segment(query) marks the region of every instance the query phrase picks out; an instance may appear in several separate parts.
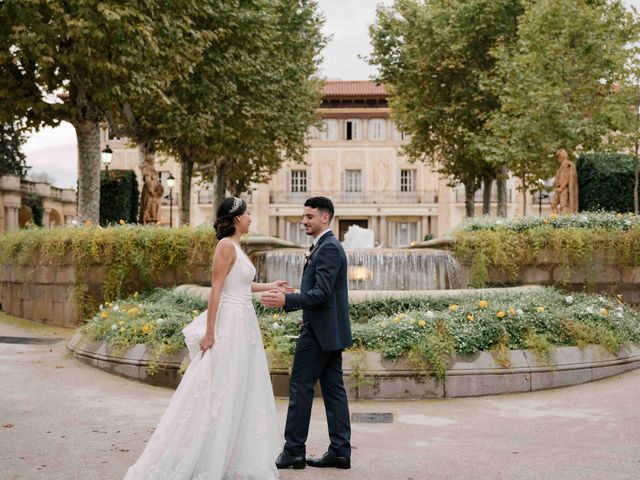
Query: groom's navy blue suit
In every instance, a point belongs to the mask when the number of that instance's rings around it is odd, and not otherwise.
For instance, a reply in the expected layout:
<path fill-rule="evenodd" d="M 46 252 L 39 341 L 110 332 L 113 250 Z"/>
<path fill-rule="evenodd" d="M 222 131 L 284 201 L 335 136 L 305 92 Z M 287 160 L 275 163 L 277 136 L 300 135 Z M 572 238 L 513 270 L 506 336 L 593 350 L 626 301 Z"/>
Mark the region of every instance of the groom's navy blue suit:
<path fill-rule="evenodd" d="M 285 311 L 303 309 L 303 325 L 296 346 L 289 388 L 289 405 L 285 433 L 285 450 L 292 455 L 304 457 L 315 384 L 319 379 L 326 412 L 330 441 L 329 453 L 343 457 L 350 457 L 351 451 L 350 439 L 351 433 L 347 397 L 343 382 L 342 361 L 342 350 L 353 345 L 348 309 L 347 257 L 340 243 L 330 230 L 323 234 L 318 240 L 305 264 L 299 293 L 285 295 Z"/>

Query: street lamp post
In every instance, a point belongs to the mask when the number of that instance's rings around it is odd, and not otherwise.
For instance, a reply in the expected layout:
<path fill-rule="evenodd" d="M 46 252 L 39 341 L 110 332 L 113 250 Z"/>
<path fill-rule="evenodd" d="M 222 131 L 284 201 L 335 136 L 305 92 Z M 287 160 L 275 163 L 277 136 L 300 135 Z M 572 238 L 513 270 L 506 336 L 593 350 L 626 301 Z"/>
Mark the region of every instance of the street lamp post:
<path fill-rule="evenodd" d="M 173 188 L 175 185 L 175 179 L 172 174 L 170 174 L 167 180 L 167 186 L 169 187 L 170 193 L 169 191 L 170 209 L 170 228 L 172 228 L 172 192 Z"/>
<path fill-rule="evenodd" d="M 106 145 L 106 148 L 101 151 L 101 157 L 102 163 L 105 165 L 105 169 L 108 173 L 109 165 L 110 165 L 112 160 L 113 152 L 110 148 L 109 145 Z"/>

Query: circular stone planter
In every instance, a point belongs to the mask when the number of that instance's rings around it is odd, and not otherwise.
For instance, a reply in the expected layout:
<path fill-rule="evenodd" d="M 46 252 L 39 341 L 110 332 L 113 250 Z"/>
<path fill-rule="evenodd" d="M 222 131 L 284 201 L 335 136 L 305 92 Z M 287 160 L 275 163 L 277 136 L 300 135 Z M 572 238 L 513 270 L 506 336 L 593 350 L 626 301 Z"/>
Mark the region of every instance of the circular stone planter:
<path fill-rule="evenodd" d="M 580 384 L 612 376 L 640 367 L 640 348 L 634 344 L 626 344 L 617 355 L 612 355 L 599 346 L 575 347 L 558 347 L 552 353 L 549 361 L 540 361 L 533 352 L 526 350 L 515 350 L 510 352 L 510 369 L 499 366 L 490 352 L 482 352 L 470 357 L 459 357 L 451 360 L 443 380 L 423 376 L 404 358 L 393 361 L 385 359 L 378 352 L 345 352 L 343 362 L 346 386 L 350 399 L 396 399 L 449 398 L 523 392 Z M 149 356 L 145 345 L 138 345 L 126 351 L 117 350 L 101 342 L 94 342 L 77 332 L 68 345 L 69 351 L 79 360 L 107 371 L 150 384 L 176 388 L 181 378 L 180 367 L 187 354 L 186 349 L 171 357 L 162 357 L 155 362 L 156 374 L 148 374 Z M 288 368 L 277 368 L 269 357 L 273 387 L 275 396 L 288 396 Z"/>

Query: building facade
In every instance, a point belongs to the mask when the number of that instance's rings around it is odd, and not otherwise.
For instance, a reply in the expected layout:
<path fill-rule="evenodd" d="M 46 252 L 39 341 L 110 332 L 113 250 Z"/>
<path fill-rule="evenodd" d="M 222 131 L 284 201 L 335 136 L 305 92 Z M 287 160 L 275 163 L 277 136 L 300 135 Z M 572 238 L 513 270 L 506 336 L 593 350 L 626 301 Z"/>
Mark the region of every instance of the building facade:
<path fill-rule="evenodd" d="M 0 234 L 18 229 L 33 224 L 33 218 L 32 209 L 25 204 L 25 197 L 39 197 L 42 203 L 43 210 L 42 227 L 65 226 L 77 218 L 76 193 L 73 189 L 60 189 L 43 182 L 33 182 L 21 179 L 17 176 L 6 175 L 0 177 Z"/>
<path fill-rule="evenodd" d="M 408 139 L 393 123 L 384 88 L 369 81 L 328 81 L 324 88 L 322 104 L 318 112 L 322 119 L 322 128 L 311 128 L 308 137 L 309 149 L 303 163 L 285 163 L 268 183 L 256 185 L 246 197 L 252 212 L 254 231 L 302 244 L 309 242 L 300 224 L 304 200 L 310 196 L 325 195 L 334 201 L 336 212 L 332 227 L 342 240 L 350 224 L 374 230 L 376 244 L 383 247 L 405 246 L 432 236 L 443 236 L 465 218 L 464 190 L 461 186 L 453 188 L 426 163 L 410 163 L 402 154 L 401 147 Z M 111 168 L 133 169 L 140 176 L 140 154 L 125 138 L 112 137 L 105 131 L 102 138 L 103 146 L 109 145 L 114 152 Z M 193 178 L 191 201 L 191 225 L 212 224 L 214 212 L 210 187 Z M 176 179 L 176 186 L 173 190 L 173 225 L 178 223 L 180 167 L 172 158 L 158 157 L 156 166 L 167 196 L 166 180 L 171 173 Z M 522 213 L 523 195 L 516 191 L 516 179 L 508 179 L 508 216 Z M 161 210 L 161 224 L 169 224 L 169 199 L 165 197 Z M 476 195 L 476 212 L 480 215 L 482 195 L 480 190 Z M 528 211 L 538 207 L 531 196 L 527 196 Z M 494 188 L 493 213 L 496 208 Z M 543 211 L 549 211 L 546 200 Z"/>

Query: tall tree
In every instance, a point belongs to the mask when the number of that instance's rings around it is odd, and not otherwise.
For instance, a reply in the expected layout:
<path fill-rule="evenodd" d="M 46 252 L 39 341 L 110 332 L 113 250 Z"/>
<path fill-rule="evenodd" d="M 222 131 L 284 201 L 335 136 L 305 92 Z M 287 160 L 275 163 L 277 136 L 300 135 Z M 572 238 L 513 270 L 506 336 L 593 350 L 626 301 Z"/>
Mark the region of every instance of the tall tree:
<path fill-rule="evenodd" d="M 78 141 L 79 174 L 78 213 L 80 220 L 99 221 L 100 124 L 113 109 L 123 102 L 134 103 L 143 97 L 161 95 L 171 81 L 187 74 L 201 53 L 206 35 L 194 29 L 191 17 L 204 9 L 214 8 L 223 1 L 176 0 L 172 2 L 149 0 L 125 3 L 114 0 L 67 0 L 61 1 L 39 0 L 4 0 L 0 5 L 0 121 L 6 121 L 5 117 L 25 116 L 30 127 L 38 127 L 44 124 L 54 125 L 65 119 L 75 127 Z"/>
<path fill-rule="evenodd" d="M 24 132 L 19 122 L 10 122 L 12 123 L 0 124 L 0 176 L 7 174 L 14 175 L 24 178 L 27 174 L 29 168 L 26 164 L 26 159 L 24 154 L 21 149 L 26 140 Z"/>
<path fill-rule="evenodd" d="M 466 215 L 474 216 L 474 194 L 485 177 L 497 178 L 496 167 L 485 159 L 482 142 L 486 134 L 486 118 L 500 106 L 496 93 L 486 88 L 482 82 L 495 71 L 495 61 L 491 52 L 499 42 L 511 42 L 515 40 L 518 16 L 522 13 L 523 0 L 396 0 L 392 7 L 379 7 L 376 22 L 370 29 L 373 47 L 370 63 L 379 67 L 378 79 L 388 88 L 393 117 L 401 129 L 411 134 L 411 140 L 404 150 L 410 159 L 427 161 L 450 180 L 452 185 L 462 183 L 465 187 Z"/>
<path fill-rule="evenodd" d="M 498 164 L 505 165 L 521 180 L 524 194 L 536 188 L 538 178 L 549 178 L 558 167 L 554 152 L 562 147 L 572 153 L 618 149 L 619 141 L 634 123 L 633 100 L 627 95 L 629 79 L 628 64 L 633 51 L 630 45 L 638 40 L 637 22 L 633 13 L 626 10 L 621 1 L 553 0 L 539 0 L 528 3 L 519 23 L 517 43 L 499 45 L 494 52 L 498 62 L 497 74 L 492 85 L 494 93 L 499 97 L 501 108 L 491 116 L 488 126 L 492 133 L 487 142 L 487 156 Z"/>
<path fill-rule="evenodd" d="M 182 165 L 182 219 L 188 219 L 191 173 L 195 165 L 207 180 L 215 183 L 213 205 L 220 203 L 227 189 L 237 194 L 248 190 L 251 183 L 264 181 L 287 160 L 301 161 L 306 150 L 305 137 L 309 127 L 317 121 L 315 110 L 320 101 L 320 82 L 314 79 L 325 40 L 320 30 L 322 21 L 316 10 L 316 3 L 308 0 L 238 0 L 225 3 L 226 13 L 220 20 L 224 33 L 208 46 L 202 58 L 187 81 L 177 83 L 171 87 L 171 97 L 176 103 L 163 121 L 168 130 L 161 138 L 160 147 L 176 156 Z"/>

